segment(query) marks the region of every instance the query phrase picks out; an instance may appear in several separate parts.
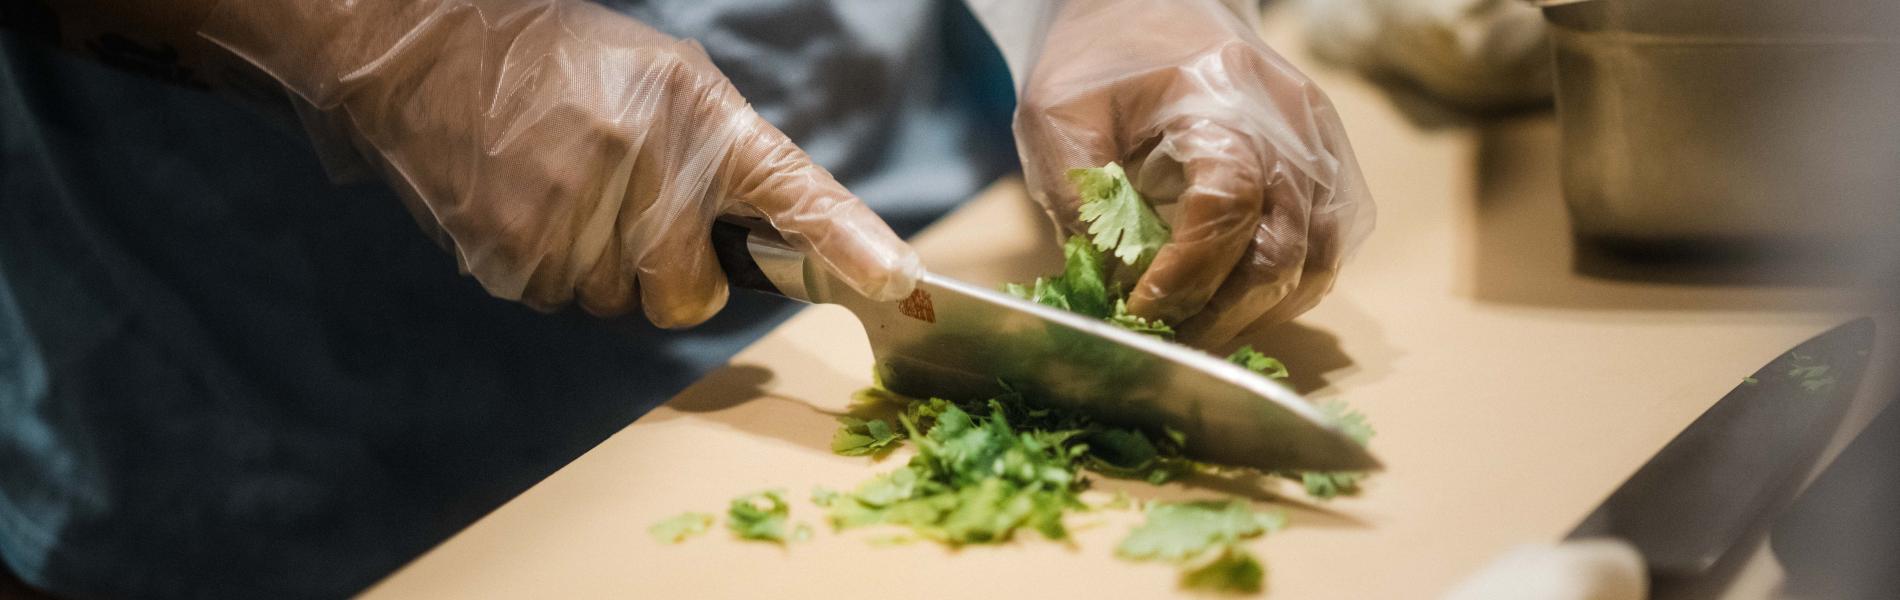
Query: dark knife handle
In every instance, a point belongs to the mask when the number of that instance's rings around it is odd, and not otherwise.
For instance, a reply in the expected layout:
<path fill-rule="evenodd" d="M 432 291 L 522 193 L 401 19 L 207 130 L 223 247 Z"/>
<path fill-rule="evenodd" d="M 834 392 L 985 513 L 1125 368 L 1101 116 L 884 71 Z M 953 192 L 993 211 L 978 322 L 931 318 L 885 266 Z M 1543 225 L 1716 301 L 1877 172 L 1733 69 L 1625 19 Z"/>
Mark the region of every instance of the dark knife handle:
<path fill-rule="evenodd" d="M 760 219 L 726 216 L 715 221 L 710 232 L 711 242 L 716 259 L 731 286 L 783 297 L 803 302 L 810 302 L 804 283 L 805 257 L 785 242 L 769 224 Z"/>

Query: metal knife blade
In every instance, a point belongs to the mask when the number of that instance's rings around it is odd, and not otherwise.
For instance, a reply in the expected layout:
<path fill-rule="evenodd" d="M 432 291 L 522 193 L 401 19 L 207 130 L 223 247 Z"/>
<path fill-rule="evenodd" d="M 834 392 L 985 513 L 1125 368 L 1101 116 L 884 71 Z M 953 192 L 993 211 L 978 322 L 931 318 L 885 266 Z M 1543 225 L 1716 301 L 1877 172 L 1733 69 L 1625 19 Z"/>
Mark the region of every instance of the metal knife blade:
<path fill-rule="evenodd" d="M 715 248 L 730 280 L 740 286 L 766 289 L 794 299 L 844 306 L 862 321 L 874 353 L 880 383 L 903 395 L 985 400 L 1010 391 L 1083 412 L 1108 423 L 1141 427 L 1168 427 L 1185 434 L 1187 455 L 1201 460 L 1273 470 L 1286 469 L 1363 471 L 1381 468 L 1377 460 L 1292 389 L 1217 357 L 1092 319 L 935 274 L 925 274 L 912 296 L 894 303 L 869 300 L 776 239 L 755 229 L 745 237 L 745 257 L 730 251 L 732 235 L 715 228 Z"/>
<path fill-rule="evenodd" d="M 1710 569 L 1785 496 L 1795 477 L 1814 460 L 1854 394 L 1874 340 L 1873 320 L 1861 319 L 1837 327 L 1808 340 L 1774 359 L 1722 398 L 1671 441 L 1618 488 L 1565 538 L 1570 540 L 1610 536 L 1627 541 L 1640 551 L 1653 581 L 1687 580 Z"/>

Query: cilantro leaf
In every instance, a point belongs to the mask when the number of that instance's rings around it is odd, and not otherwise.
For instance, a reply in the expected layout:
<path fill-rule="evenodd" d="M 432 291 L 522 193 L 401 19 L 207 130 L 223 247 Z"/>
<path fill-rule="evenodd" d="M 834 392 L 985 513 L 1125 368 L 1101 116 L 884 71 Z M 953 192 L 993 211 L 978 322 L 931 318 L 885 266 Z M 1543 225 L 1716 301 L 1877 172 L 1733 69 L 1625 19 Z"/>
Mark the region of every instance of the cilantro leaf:
<path fill-rule="evenodd" d="M 833 436 L 831 448 L 834 453 L 847 456 L 855 456 L 877 454 L 894 447 L 894 443 L 901 440 L 902 436 L 895 431 L 888 422 L 881 419 L 862 419 L 850 416 L 839 416 L 838 421 L 843 425 Z"/>
<path fill-rule="evenodd" d="M 1129 313 L 1124 299 L 1117 299 L 1112 314 L 1106 318 L 1110 323 L 1135 332 L 1154 336 L 1167 340 L 1172 340 L 1176 332 L 1167 324 L 1159 320 L 1149 320 Z"/>
<path fill-rule="evenodd" d="M 1282 380 L 1286 379 L 1290 373 L 1281 361 L 1258 352 L 1249 345 L 1238 349 L 1227 357 L 1228 361 L 1263 375 L 1271 379 Z"/>
<path fill-rule="evenodd" d="M 1254 512 L 1245 500 L 1231 499 L 1224 501 L 1201 501 L 1151 504 L 1146 512 L 1147 520 L 1120 543 L 1116 555 L 1128 560 L 1172 562 L 1183 566 L 1180 583 L 1185 589 L 1221 592 L 1258 592 L 1266 574 L 1259 562 L 1241 546 L 1241 541 L 1284 528 L 1286 516 L 1279 512 Z"/>
<path fill-rule="evenodd" d="M 1364 415 L 1352 409 L 1342 401 L 1330 400 L 1317 404 L 1320 411 L 1337 427 L 1350 438 L 1362 445 L 1367 445 L 1372 436 L 1376 433 L 1366 419 Z"/>
<path fill-rule="evenodd" d="M 1254 512 L 1245 500 L 1232 499 L 1225 501 L 1200 501 L 1151 504 L 1146 513 L 1146 521 L 1121 542 L 1116 551 L 1117 555 L 1132 560 L 1189 561 L 1209 551 L 1284 527 L 1285 515 L 1277 512 Z"/>
<path fill-rule="evenodd" d="M 1360 480 L 1365 476 L 1363 472 L 1319 472 L 1310 471 L 1298 473 L 1301 482 L 1308 495 L 1321 500 L 1329 500 L 1342 495 L 1352 495 L 1357 493 Z"/>
<path fill-rule="evenodd" d="M 649 527 L 647 531 L 652 538 L 662 543 L 680 543 L 686 539 L 703 533 L 708 530 L 715 519 L 713 515 L 703 513 L 687 512 L 660 521 Z"/>
<path fill-rule="evenodd" d="M 1166 483 L 1192 471 L 1193 463 L 1181 457 L 1180 448 L 1185 438 L 1168 437 L 1158 440 L 1139 430 L 1108 427 L 1092 427 L 1077 434 L 1084 450 L 1082 455 L 1086 466 L 1092 471 L 1112 477 L 1143 480 L 1156 485 Z"/>
<path fill-rule="evenodd" d="M 1266 570 L 1252 554 L 1237 546 L 1229 546 L 1214 559 L 1206 564 L 1183 572 L 1180 581 L 1182 588 L 1219 593 L 1252 594 L 1261 592 Z"/>
<path fill-rule="evenodd" d="M 783 544 L 786 540 L 786 524 L 789 514 L 789 507 L 784 498 L 782 490 L 766 490 L 732 499 L 727 516 L 727 527 L 742 539 L 769 541 Z"/>
<path fill-rule="evenodd" d="M 1014 284 L 1005 285 L 1004 290 L 1008 293 L 1044 305 L 1097 318 L 1111 317 L 1111 293 L 1106 278 L 1107 269 L 1102 254 L 1092 247 L 1086 237 L 1078 235 L 1069 237 L 1063 248 L 1065 263 L 1063 272 L 1050 278 L 1038 278 L 1029 286 Z"/>
<path fill-rule="evenodd" d="M 1357 493 L 1360 481 L 1367 475 L 1363 472 L 1340 471 L 1336 472 L 1283 472 L 1282 476 L 1300 480 L 1310 496 L 1324 500 Z M 1318 407 L 1343 433 L 1361 445 L 1367 445 L 1375 432 L 1362 414 L 1352 410 L 1342 402 L 1336 401 L 1321 402 Z"/>
<path fill-rule="evenodd" d="M 1071 169 L 1066 176 L 1079 194 L 1079 217 L 1089 224 L 1088 231 L 1096 248 L 1115 256 L 1138 271 L 1144 271 L 1159 250 L 1169 239 L 1169 228 L 1135 189 L 1121 166 L 1112 162 L 1098 168 Z"/>

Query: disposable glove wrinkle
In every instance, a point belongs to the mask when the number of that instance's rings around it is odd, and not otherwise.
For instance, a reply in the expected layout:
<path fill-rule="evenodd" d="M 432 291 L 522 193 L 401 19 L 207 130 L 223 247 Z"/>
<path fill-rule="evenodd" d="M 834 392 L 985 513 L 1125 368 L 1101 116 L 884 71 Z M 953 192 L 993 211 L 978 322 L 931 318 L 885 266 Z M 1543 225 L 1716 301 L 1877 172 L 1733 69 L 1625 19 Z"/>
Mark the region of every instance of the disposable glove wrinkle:
<path fill-rule="evenodd" d="M 710 226 L 723 214 L 763 215 L 792 244 L 863 293 L 885 300 L 909 294 L 922 270 L 917 256 L 874 213 L 751 108 L 695 41 L 679 40 L 598 5 L 578 0 L 336 0 L 248 0 L 223 2 L 200 30 L 201 35 L 253 63 L 324 115 L 325 131 L 342 130 L 369 163 L 381 170 L 425 229 L 450 245 L 460 266 L 492 294 L 547 311 L 577 303 L 591 313 L 608 317 L 640 309 L 657 326 L 680 327 L 701 323 L 723 307 L 729 290 L 710 246 Z"/>

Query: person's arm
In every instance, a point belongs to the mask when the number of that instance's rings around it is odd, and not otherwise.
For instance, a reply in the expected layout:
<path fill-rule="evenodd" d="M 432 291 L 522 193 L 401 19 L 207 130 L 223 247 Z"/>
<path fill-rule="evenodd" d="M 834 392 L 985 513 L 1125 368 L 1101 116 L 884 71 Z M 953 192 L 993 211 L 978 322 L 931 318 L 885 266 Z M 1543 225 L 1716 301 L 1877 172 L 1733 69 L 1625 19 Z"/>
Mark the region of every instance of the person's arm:
<path fill-rule="evenodd" d="M 875 214 L 751 107 L 694 41 L 676 39 L 602 6 L 577 0 L 223 0 L 115 0 L 140 4 L 109 12 L 108 25 L 136 29 L 140 38 L 207 51 L 249 63 L 326 118 L 395 188 L 421 223 L 449 244 L 461 266 L 494 295 L 550 311 L 573 303 L 600 316 L 640 311 L 657 325 L 680 328 L 704 321 L 724 305 L 728 288 L 710 245 L 710 226 L 722 214 L 764 217 L 786 240 L 867 296 L 894 301 L 910 293 L 922 271 L 918 257 Z"/>
<path fill-rule="evenodd" d="M 1206 348 L 1219 345 L 1251 329 L 1289 320 L 1313 306 L 1331 287 L 1345 253 L 1372 228 L 1373 206 L 1339 117 L 1318 86 L 1266 46 L 1255 33 L 1257 6 L 1213 0 L 968 0 L 1009 59 L 1020 93 L 1015 129 L 1029 190 L 1064 231 L 1082 233 L 1076 196 L 1063 175 L 1068 169 L 1123 162 L 1138 190 L 1157 203 L 1179 203 L 1171 237 L 1131 291 L 1129 307 L 1137 315 L 1174 324 L 1183 341 Z"/>

